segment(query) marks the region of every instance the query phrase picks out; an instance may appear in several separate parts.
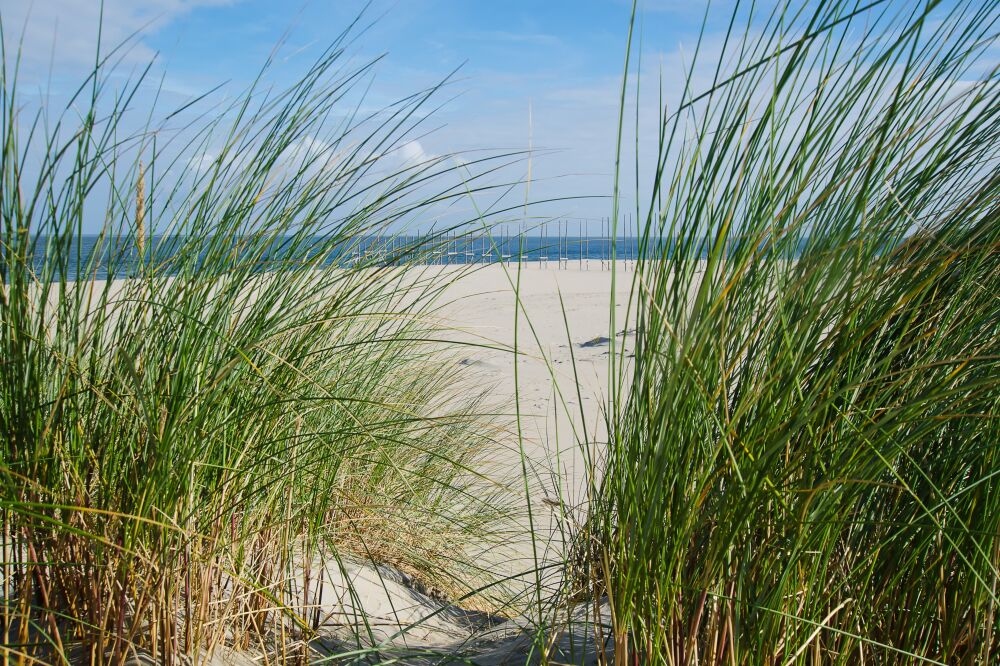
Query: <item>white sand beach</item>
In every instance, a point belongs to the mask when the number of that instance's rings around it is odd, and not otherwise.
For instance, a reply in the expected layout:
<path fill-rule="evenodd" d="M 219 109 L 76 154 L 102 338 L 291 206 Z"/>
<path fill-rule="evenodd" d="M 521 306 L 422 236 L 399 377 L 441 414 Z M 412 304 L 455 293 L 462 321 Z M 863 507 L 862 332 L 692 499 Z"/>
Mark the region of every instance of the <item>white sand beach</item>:
<path fill-rule="evenodd" d="M 634 313 L 627 313 L 633 274 L 632 263 L 618 262 L 614 272 L 615 342 L 611 341 L 612 272 L 595 261 L 590 269 L 577 268 L 575 262 L 567 269 L 543 268 L 536 263 L 527 263 L 521 266 L 519 279 L 517 264 L 495 264 L 478 268 L 455 281 L 444 294 L 440 322 L 458 341 L 469 345 L 460 351 L 460 360 L 479 386 L 490 386 L 494 397 L 520 412 L 524 449 L 532 461 L 557 463 L 567 479 L 582 481 L 577 456 L 579 442 L 604 441 L 605 429 L 602 412 L 609 390 L 609 359 L 612 349 L 627 361 L 634 336 Z"/>
<path fill-rule="evenodd" d="M 615 268 L 615 292 L 611 292 L 612 272 L 594 261 L 590 269 L 543 267 L 533 264 L 522 265 L 517 292 L 518 266 L 495 264 L 476 268 L 444 267 L 440 270 L 462 272 L 442 295 L 437 318 L 449 337 L 463 346 L 450 350 L 474 390 L 489 386 L 489 395 L 515 417 L 520 412 L 522 440 L 512 430 L 507 441 L 495 451 L 497 468 L 520 472 L 523 456 L 533 482 L 530 489 L 537 547 L 534 558 L 527 524 L 521 525 L 521 541 L 484 555 L 497 558 L 482 565 L 512 575 L 531 571 L 535 566 L 558 561 L 560 546 L 553 504 L 561 496 L 570 511 L 584 500 L 585 475 L 580 445 L 588 441 L 598 451 L 606 435 L 602 414 L 609 388 L 611 293 L 615 294 L 616 353 L 627 363 L 635 334 L 627 312 L 634 267 L 621 261 Z M 332 639 L 362 613 L 374 629 L 376 641 L 397 647 L 470 652 L 483 664 L 523 664 L 530 649 L 531 618 L 505 617 L 465 610 L 429 596 L 404 574 L 388 567 L 378 568 L 352 563 L 348 569 L 326 568 L 333 589 L 343 592 L 325 604 L 324 613 L 330 616 Z M 592 630 L 586 621 L 556 633 L 554 652 L 575 663 L 597 663 Z M 405 663 L 420 663 L 414 656 Z"/>

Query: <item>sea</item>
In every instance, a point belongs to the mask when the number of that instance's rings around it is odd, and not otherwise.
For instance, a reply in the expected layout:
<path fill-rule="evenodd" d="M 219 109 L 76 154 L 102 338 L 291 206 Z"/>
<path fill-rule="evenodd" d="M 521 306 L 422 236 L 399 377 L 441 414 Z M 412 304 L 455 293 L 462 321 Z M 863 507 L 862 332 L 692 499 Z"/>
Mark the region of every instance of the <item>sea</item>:
<path fill-rule="evenodd" d="M 253 262 L 254 270 L 269 272 L 291 263 L 311 263 L 316 267 L 363 265 L 377 266 L 411 264 L 455 265 L 526 262 L 554 268 L 591 268 L 612 260 L 635 261 L 642 245 L 638 237 L 609 238 L 572 236 L 549 237 L 525 234 L 488 236 L 360 236 L 333 242 L 319 238 L 285 236 L 263 241 L 230 237 L 223 241 L 209 236 L 195 241 L 192 237 L 156 236 L 147 239 L 141 255 L 133 237 L 112 242 L 105 236 L 83 235 L 58 245 L 48 243 L 44 237 L 37 238 L 29 252 L 31 269 L 39 275 L 48 268 L 67 280 L 121 278 L 135 275 L 142 264 L 155 266 L 160 276 L 194 270 L 201 274 L 212 269 L 226 270 L 238 263 Z M 4 259 L 8 252 L 0 251 L 0 268 L 6 281 L 9 267 Z"/>

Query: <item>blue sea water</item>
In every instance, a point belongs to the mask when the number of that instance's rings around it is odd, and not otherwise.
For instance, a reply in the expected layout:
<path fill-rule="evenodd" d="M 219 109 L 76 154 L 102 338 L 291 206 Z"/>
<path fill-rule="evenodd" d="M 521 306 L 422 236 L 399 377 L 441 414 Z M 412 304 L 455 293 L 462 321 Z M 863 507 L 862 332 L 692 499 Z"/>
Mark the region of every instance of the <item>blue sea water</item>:
<path fill-rule="evenodd" d="M 498 235 L 493 237 L 483 236 L 438 237 L 398 236 L 388 238 L 365 236 L 333 243 L 319 239 L 281 237 L 265 242 L 247 242 L 236 237 L 222 242 L 208 238 L 199 241 L 175 236 L 158 236 L 148 239 L 145 246 L 145 264 L 156 266 L 158 275 L 168 275 L 211 266 L 224 270 L 226 265 L 253 263 L 256 269 L 265 272 L 288 262 L 311 262 L 317 267 L 358 264 L 373 265 L 396 265 L 408 262 L 427 264 L 483 264 L 499 262 L 532 262 L 558 267 L 590 267 L 591 262 L 604 262 L 614 257 L 620 260 L 636 260 L 640 249 L 640 239 L 634 237 L 602 238 L 573 236 L 549 237 L 534 235 Z M 107 237 L 84 235 L 60 246 L 59 253 L 42 238 L 36 240 L 29 262 L 37 275 L 52 269 L 67 280 L 121 278 L 136 274 L 140 255 L 133 239 L 109 242 Z M 5 278 L 9 269 L 0 254 L 0 262 Z"/>
<path fill-rule="evenodd" d="M 42 279 L 66 280 L 121 278 L 137 275 L 140 265 L 152 266 L 159 276 L 182 274 L 209 276 L 213 271 L 226 272 L 238 267 L 256 272 L 269 272 L 289 263 L 308 264 L 316 268 L 360 264 L 373 266 L 412 263 L 442 265 L 528 262 L 555 268 L 599 268 L 612 259 L 635 261 L 642 252 L 648 256 L 673 257 L 675 246 L 661 239 L 643 241 L 637 237 L 510 235 L 500 233 L 493 236 L 359 236 L 334 241 L 328 238 L 303 236 L 253 237 L 209 237 L 153 236 L 146 241 L 143 262 L 133 238 L 121 238 L 113 242 L 102 236 L 82 235 L 69 242 L 49 243 L 45 237 L 36 238 L 26 263 Z M 704 239 L 693 247 L 689 242 L 684 250 L 685 256 L 703 258 L 708 255 L 709 241 Z M 5 246 L 0 248 L 0 272 L 5 282 L 12 267 L 5 260 Z M 798 257 L 807 241 L 802 237 L 793 253 Z M 733 249 L 734 241 L 727 245 L 727 253 Z"/>

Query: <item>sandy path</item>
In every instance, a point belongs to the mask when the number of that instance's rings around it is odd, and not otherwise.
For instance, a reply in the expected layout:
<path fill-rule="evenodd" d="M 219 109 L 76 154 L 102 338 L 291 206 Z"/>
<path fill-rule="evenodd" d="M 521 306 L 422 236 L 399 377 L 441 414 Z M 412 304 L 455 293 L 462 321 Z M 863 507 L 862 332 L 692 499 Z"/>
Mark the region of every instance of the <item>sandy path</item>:
<path fill-rule="evenodd" d="M 557 464 L 567 480 L 578 484 L 584 479 L 578 442 L 605 440 L 602 412 L 609 389 L 610 317 L 612 273 L 593 261 L 591 268 L 545 269 L 530 263 L 521 268 L 519 291 L 521 304 L 517 325 L 517 354 L 514 355 L 516 299 L 512 282 L 518 279 L 516 264 L 486 266 L 461 277 L 444 293 L 445 306 L 439 318 L 457 340 L 475 345 L 486 343 L 497 348 L 469 347 L 460 350 L 460 361 L 481 385 L 491 385 L 493 395 L 514 410 L 516 397 L 520 411 L 524 449 L 539 476 Z M 625 262 L 618 262 L 615 277 L 615 328 L 619 335 L 614 344 L 618 353 L 624 341 L 626 358 L 632 347 L 632 322 L 625 323 L 633 272 Z M 515 390 L 515 357 L 517 369 Z"/>
<path fill-rule="evenodd" d="M 433 316 L 447 331 L 446 338 L 462 344 L 445 350 L 454 357 L 471 391 L 488 388 L 491 399 L 513 415 L 517 404 L 520 408 L 523 452 L 532 476 L 530 499 L 538 541 L 533 553 L 527 522 L 520 526 L 521 540 L 489 552 L 480 564 L 495 573 L 510 575 L 532 570 L 536 564 L 561 562 L 561 545 L 553 507 L 547 502 L 561 495 L 571 505 L 584 498 L 585 466 L 578 442 L 605 440 L 602 413 L 608 391 L 612 273 L 593 261 L 590 269 L 545 269 L 533 264 L 522 267 L 519 290 L 521 305 L 515 352 L 515 314 L 519 311 L 512 282 L 517 280 L 517 266 L 492 265 L 470 270 L 459 267 L 432 267 L 425 276 L 441 271 L 456 278 L 441 296 L 442 307 Z M 344 596 L 326 609 L 347 624 L 360 611 L 376 629 L 374 639 L 395 645 L 460 652 L 471 649 L 477 664 L 523 664 L 531 649 L 531 617 L 505 619 L 447 605 L 423 595 L 400 578 L 401 574 L 387 567 L 353 564 L 348 571 L 326 571 L 333 589 L 347 590 L 346 573 L 355 596 Z M 556 635 L 553 655 L 572 663 L 597 663 L 591 630 L 584 621 Z M 624 344 L 626 361 L 634 339 L 631 322 L 625 322 L 633 271 L 622 262 L 616 267 L 615 314 L 616 348 Z M 512 479 L 520 479 L 522 459 L 516 431 L 512 428 L 506 442 L 501 442 L 490 461 L 509 471 Z M 560 569 L 556 567 L 543 585 L 557 584 Z M 419 658 L 403 657 L 403 663 L 423 663 Z M 398 635 L 402 628 L 416 622 L 417 626 Z M 343 627 L 329 637 L 342 636 Z M 532 574 L 523 577 L 530 587 Z"/>

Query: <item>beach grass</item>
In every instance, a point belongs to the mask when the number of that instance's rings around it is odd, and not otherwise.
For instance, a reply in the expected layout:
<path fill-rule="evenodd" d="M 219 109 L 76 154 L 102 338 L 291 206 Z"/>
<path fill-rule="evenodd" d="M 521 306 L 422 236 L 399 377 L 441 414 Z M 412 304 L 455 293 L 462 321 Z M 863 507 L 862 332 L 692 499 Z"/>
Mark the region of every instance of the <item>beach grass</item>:
<path fill-rule="evenodd" d="M 722 39 L 703 37 L 689 57 L 680 99 L 658 92 L 655 134 L 640 122 L 637 6 L 633 12 L 620 91 L 610 241 L 633 193 L 641 237 L 632 276 L 611 268 L 608 346 L 607 443 L 588 429 L 583 396 L 567 303 L 558 295 L 574 385 L 562 387 L 521 294 L 528 278 L 518 260 L 497 265 L 500 287 L 513 296 L 513 407 L 503 404 L 450 354 L 458 343 L 437 322 L 444 292 L 469 269 L 431 265 L 470 232 L 502 258 L 489 224 L 505 213 L 526 227 L 531 198 L 508 207 L 504 168 L 524 156 L 511 152 L 457 161 L 444 154 L 416 163 L 399 158 L 400 148 L 420 131 L 443 83 L 370 113 L 365 93 L 374 62 L 358 64 L 349 47 L 364 33 L 359 18 L 287 89 L 268 86 L 269 62 L 252 88 L 200 114 L 203 98 L 135 124 L 137 91 L 153 85 L 146 71 L 123 85 L 115 70 L 123 47 L 104 52 L 64 108 L 52 109 L 20 89 L 17 55 L 3 38 L 0 104 L 0 600 L 3 664 L 210 663 L 221 653 L 265 663 L 474 663 L 459 637 L 444 647 L 406 641 L 443 614 L 515 615 L 511 658 L 546 663 L 585 657 L 618 665 L 992 663 L 1000 656 L 1000 428 L 1000 82 L 995 59 L 1000 3 L 827 1 L 735 4 Z M 579 411 L 581 429 L 570 426 L 586 468 L 583 503 L 556 440 L 550 471 L 528 453 L 532 420 L 520 368 L 534 343 L 553 381 L 553 411 Z M 352 579 L 360 568 L 375 578 L 405 577 L 421 617 L 377 627 Z M 451 222 L 417 238 L 404 231 L 445 207 Z M 635 138 L 635 193 L 628 192 L 629 148 Z M 634 280 L 624 309 L 614 298 L 621 280 Z M 564 645 L 567 630 L 590 645 Z"/>
<path fill-rule="evenodd" d="M 206 118 L 169 112 L 161 125 L 130 128 L 130 100 L 149 81 L 142 75 L 124 87 L 112 76 L 117 50 L 101 56 L 63 112 L 25 101 L 18 86 L 16 53 L 3 52 L 0 172 L 0 441 L 3 663 L 121 663 L 139 654 L 163 664 L 203 662 L 223 647 L 262 656 L 269 664 L 304 661 L 320 625 L 344 624 L 345 649 L 364 656 L 379 643 L 364 617 L 328 618 L 334 595 L 351 597 L 351 589 L 331 590 L 323 568 L 342 568 L 348 560 L 391 565 L 440 597 L 490 609 L 505 599 L 478 557 L 509 537 L 507 477 L 484 456 L 504 426 L 482 394 L 441 351 L 432 315 L 441 289 L 458 276 L 415 266 L 438 246 L 434 234 L 415 240 L 397 230 L 432 204 L 488 189 L 476 179 L 486 160 L 463 164 L 460 177 L 445 156 L 416 165 L 399 162 L 393 154 L 417 126 L 434 87 L 375 114 L 362 114 L 368 65 L 352 66 L 345 55 L 354 28 L 342 34 L 300 80 L 281 91 L 258 84 Z M 378 253 L 357 251 L 362 238 L 391 237 Z M 95 217 L 103 222 L 95 239 L 84 236 Z"/>
<path fill-rule="evenodd" d="M 591 467 L 589 518 L 577 536 L 575 570 L 610 607 L 616 664 L 741 664 L 992 663 L 1000 654 L 997 584 L 1000 559 L 997 404 L 1000 399 L 1000 161 L 1000 89 L 995 60 L 998 20 L 997 3 L 780 3 L 770 16 L 742 2 L 733 12 L 720 54 L 701 42 L 689 61 L 688 84 L 681 99 L 662 99 L 656 168 L 642 168 L 644 237 L 632 302 L 638 318 L 634 361 L 620 347 L 608 404 L 609 448 Z"/>

